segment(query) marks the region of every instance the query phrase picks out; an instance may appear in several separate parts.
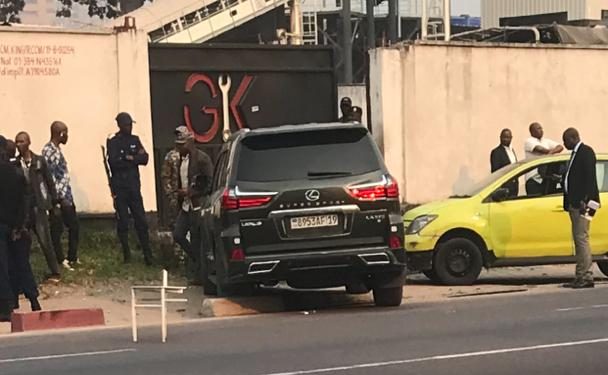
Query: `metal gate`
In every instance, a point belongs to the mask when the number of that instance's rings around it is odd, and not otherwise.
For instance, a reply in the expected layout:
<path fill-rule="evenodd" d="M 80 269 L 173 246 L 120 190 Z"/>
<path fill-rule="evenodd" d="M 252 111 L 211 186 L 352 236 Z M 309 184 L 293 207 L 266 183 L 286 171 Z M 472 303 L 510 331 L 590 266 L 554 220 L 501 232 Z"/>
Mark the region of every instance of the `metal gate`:
<path fill-rule="evenodd" d="M 326 122 L 335 121 L 337 116 L 337 88 L 332 48 L 323 47 L 258 45 L 171 45 L 149 45 L 154 156 L 157 173 L 156 189 L 161 224 L 167 224 L 166 208 L 167 204 L 160 183 L 160 169 L 165 155 L 174 145 L 173 131 L 177 126 L 186 125 L 194 132 L 199 147 L 214 160 L 222 140 L 222 132 L 225 125 L 224 117 L 228 118 L 227 124 L 233 132 L 243 127 L 252 129 L 290 124 L 294 125 L 316 122 Z M 231 83 L 229 89 L 224 85 L 220 85 L 220 78 Z M 223 101 L 229 105 L 223 109 Z"/>

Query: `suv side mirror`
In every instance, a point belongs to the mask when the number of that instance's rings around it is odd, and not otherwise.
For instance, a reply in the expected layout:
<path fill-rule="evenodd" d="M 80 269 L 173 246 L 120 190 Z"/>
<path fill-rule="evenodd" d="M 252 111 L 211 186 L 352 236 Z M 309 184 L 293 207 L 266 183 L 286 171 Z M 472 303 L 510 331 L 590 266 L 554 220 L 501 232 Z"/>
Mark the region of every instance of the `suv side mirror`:
<path fill-rule="evenodd" d="M 500 202 L 505 201 L 508 197 L 510 192 L 508 188 L 500 188 L 498 189 L 492 193 L 491 197 L 494 202 Z"/>

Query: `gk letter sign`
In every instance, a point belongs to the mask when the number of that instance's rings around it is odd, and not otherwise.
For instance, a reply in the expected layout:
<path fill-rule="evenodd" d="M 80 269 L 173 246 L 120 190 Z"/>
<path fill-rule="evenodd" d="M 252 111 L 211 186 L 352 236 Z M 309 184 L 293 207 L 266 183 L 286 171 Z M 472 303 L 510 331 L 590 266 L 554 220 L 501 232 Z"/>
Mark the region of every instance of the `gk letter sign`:
<path fill-rule="evenodd" d="M 222 98 L 225 103 L 229 103 L 229 112 L 225 107 L 222 115 L 224 123 L 225 130 L 229 130 L 229 115 L 225 115 L 230 113 L 239 129 L 243 129 L 247 126 L 239 110 L 243 98 L 255 78 L 250 75 L 244 75 L 231 101 L 228 97 L 230 85 L 226 90 L 222 89 L 221 79 L 226 76 L 220 75 L 220 82 L 214 82 L 208 75 L 199 73 L 194 73 L 187 78 L 185 88 L 185 92 L 190 93 L 197 84 L 204 84 L 209 89 L 212 99 L 218 96 L 218 84 L 222 93 L 227 98 Z M 220 113 L 221 107 L 212 107 L 204 106 L 199 110 L 203 113 L 212 117 L 212 125 L 206 132 L 202 133 L 197 132 L 192 123 L 190 105 L 184 105 L 183 112 L 186 125 L 191 132 L 195 135 L 195 140 L 199 143 L 208 143 L 215 138 L 220 128 Z M 228 83 L 231 77 L 227 76 Z"/>

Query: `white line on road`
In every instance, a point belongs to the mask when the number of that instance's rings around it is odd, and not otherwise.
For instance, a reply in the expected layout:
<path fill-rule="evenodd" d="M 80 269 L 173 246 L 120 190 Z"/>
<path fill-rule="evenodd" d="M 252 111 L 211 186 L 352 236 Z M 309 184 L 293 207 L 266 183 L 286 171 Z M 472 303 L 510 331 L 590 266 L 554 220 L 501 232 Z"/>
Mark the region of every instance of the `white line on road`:
<path fill-rule="evenodd" d="M 509 353 L 540 350 L 546 349 L 596 344 L 608 342 L 608 338 L 579 341 L 558 343 L 523 347 L 510 348 L 494 350 L 473 352 L 457 354 L 441 355 L 403 360 L 360 364 L 336 367 L 309 370 L 264 374 L 267 375 L 298 375 L 315 374 L 345 371 L 359 369 L 382 367 L 407 364 L 425 362 L 473 357 L 485 356 Z"/>
<path fill-rule="evenodd" d="M 65 354 L 51 355 L 32 357 L 26 357 L 6 359 L 0 359 L 0 364 L 9 363 L 21 362 L 34 361 L 55 359 L 70 358 L 75 357 L 96 356 L 114 354 L 129 352 L 134 352 L 138 350 L 130 348 L 128 349 L 123 349 L 102 351 L 88 352 Z"/>
<path fill-rule="evenodd" d="M 593 309 L 608 308 L 608 304 L 597 304 L 599 305 L 583 306 L 576 307 L 562 308 L 556 309 L 557 312 L 580 311 L 579 310 Z"/>

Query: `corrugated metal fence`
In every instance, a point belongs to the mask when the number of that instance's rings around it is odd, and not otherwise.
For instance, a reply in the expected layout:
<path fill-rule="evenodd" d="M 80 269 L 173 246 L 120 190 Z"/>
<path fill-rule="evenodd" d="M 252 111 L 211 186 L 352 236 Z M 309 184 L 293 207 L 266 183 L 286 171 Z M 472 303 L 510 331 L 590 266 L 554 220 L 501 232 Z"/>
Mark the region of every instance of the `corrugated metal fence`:
<path fill-rule="evenodd" d="M 588 0 L 482 0 L 481 8 L 482 16 L 482 27 L 486 28 L 499 26 L 500 17 L 506 17 L 525 16 L 550 13 L 567 12 L 569 20 L 587 19 L 587 6 Z M 607 2 L 607 10 L 608 8 L 608 0 Z"/>

